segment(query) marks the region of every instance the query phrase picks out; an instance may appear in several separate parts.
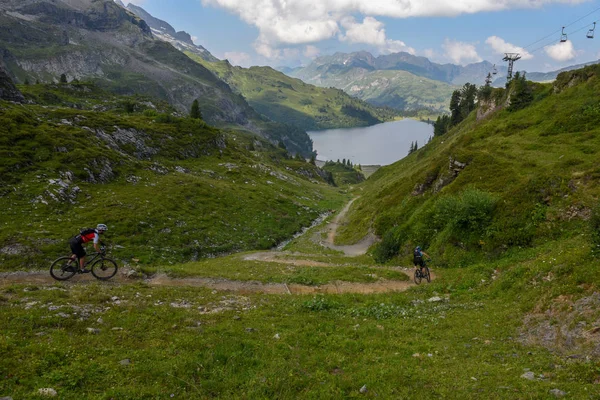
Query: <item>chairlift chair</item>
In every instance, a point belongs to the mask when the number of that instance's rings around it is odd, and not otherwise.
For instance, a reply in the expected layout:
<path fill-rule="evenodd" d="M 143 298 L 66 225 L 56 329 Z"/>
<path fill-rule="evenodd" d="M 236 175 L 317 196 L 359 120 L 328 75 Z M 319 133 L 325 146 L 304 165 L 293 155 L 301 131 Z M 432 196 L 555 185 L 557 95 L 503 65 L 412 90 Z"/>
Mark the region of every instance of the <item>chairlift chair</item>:
<path fill-rule="evenodd" d="M 562 43 L 567 41 L 567 35 L 564 31 L 565 27 L 562 27 L 562 32 L 560 42 Z"/>
<path fill-rule="evenodd" d="M 493 76 L 494 74 L 495 76 L 498 72 L 496 67 L 494 63 L 492 71 Z"/>
<path fill-rule="evenodd" d="M 593 23 L 593 28 L 588 31 L 586 37 L 591 39 L 595 38 L 594 37 L 596 22 Z"/>

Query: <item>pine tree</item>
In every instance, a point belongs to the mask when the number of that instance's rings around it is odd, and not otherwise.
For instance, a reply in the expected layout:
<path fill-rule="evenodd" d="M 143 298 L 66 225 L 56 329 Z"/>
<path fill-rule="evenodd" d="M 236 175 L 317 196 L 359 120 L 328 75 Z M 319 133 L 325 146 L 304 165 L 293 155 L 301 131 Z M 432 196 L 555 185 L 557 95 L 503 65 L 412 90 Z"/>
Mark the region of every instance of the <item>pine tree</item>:
<path fill-rule="evenodd" d="M 64 74 L 61 74 L 60 79 L 60 83 L 68 83 L 67 79 L 66 74 L 62 73 Z"/>
<path fill-rule="evenodd" d="M 451 125 L 455 125 L 459 123 L 461 120 L 461 112 L 460 108 L 461 98 L 461 93 L 459 90 L 455 90 L 452 94 L 450 102 L 451 120 Z"/>
<path fill-rule="evenodd" d="M 190 113 L 190 117 L 193 119 L 202 119 L 202 116 L 200 111 L 199 104 L 197 99 L 195 99 L 192 104 Z"/>

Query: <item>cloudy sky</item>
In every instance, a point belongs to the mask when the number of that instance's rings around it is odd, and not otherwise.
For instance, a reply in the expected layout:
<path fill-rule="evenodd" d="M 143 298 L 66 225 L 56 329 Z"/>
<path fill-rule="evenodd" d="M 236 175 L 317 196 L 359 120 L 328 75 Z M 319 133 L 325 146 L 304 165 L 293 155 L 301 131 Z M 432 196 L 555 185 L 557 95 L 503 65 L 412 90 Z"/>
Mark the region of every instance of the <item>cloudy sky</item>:
<path fill-rule="evenodd" d="M 504 52 L 519 52 L 522 56 L 517 68 L 532 71 L 547 71 L 600 58 L 600 25 L 595 39 L 585 38 L 594 21 L 600 22 L 600 0 L 314 0 L 129 0 L 143 7 L 154 16 L 167 21 L 178 30 L 186 30 L 195 40 L 221 59 L 227 58 L 236 65 L 248 66 L 252 65 L 291 66 L 306 64 L 319 55 L 366 50 L 376 55 L 404 51 L 429 58 L 433 61 L 441 63 L 467 64 L 484 60 L 500 64 Z M 566 42 L 560 43 L 562 26 L 568 37 Z"/>

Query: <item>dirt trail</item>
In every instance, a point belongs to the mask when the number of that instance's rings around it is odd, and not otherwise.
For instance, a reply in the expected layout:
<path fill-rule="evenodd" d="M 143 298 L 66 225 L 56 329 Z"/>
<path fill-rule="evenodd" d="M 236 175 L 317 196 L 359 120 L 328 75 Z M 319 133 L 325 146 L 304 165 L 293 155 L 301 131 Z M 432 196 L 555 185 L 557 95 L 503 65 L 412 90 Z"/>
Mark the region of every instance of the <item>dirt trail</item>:
<path fill-rule="evenodd" d="M 225 279 L 192 277 L 184 278 L 173 278 L 161 273 L 146 279 L 127 277 L 128 270 L 123 268 L 117 276 L 102 284 L 115 285 L 143 282 L 153 286 L 182 286 L 201 287 L 221 291 L 231 291 L 244 294 L 258 293 L 273 294 L 310 294 L 353 293 L 366 294 L 404 291 L 415 285 L 412 281 L 413 269 L 398 267 L 377 267 L 394 270 L 407 274 L 411 279 L 407 281 L 396 281 L 382 280 L 372 283 L 343 282 L 339 281 L 319 286 L 279 283 L 265 283 L 254 281 L 237 281 Z M 343 267 L 343 265 L 322 262 L 304 258 L 312 255 L 279 251 L 269 251 L 250 254 L 244 256 L 244 260 L 278 263 L 303 267 Z M 348 256 L 354 256 L 365 254 L 367 250 L 375 241 L 376 237 L 371 234 L 355 245 L 345 246 L 333 245 L 338 226 L 357 197 L 349 202 L 326 228 L 328 232 L 326 242 L 321 241 L 322 245 L 335 250 L 341 251 Z M 15 284 L 51 285 L 57 283 L 50 275 L 48 271 L 22 271 L 9 273 L 0 273 L 0 287 Z M 87 284 L 98 281 L 89 274 L 75 276 L 64 284 Z M 436 276 L 432 272 L 432 280 Z"/>
<path fill-rule="evenodd" d="M 377 238 L 373 233 L 370 233 L 360 241 L 358 243 L 351 245 L 335 245 L 334 242 L 337 230 L 354 201 L 355 201 L 360 197 L 356 197 L 349 202 L 345 206 L 332 222 L 327 225 L 327 240 L 320 243 L 321 245 L 331 249 L 343 252 L 346 256 L 356 256 L 365 254 L 369 248 L 371 246 L 376 242 Z"/>
<path fill-rule="evenodd" d="M 201 287 L 221 291 L 231 291 L 243 294 L 259 293 L 270 294 L 305 294 L 358 293 L 365 294 L 395 291 L 403 291 L 414 285 L 411 281 L 393 281 L 383 280 L 373 283 L 335 282 L 319 286 L 279 283 L 265 283 L 254 281 L 236 281 L 224 279 L 210 278 L 172 278 L 162 273 L 147 279 L 128 278 L 123 274 L 119 274 L 109 281 L 100 283 L 111 285 L 129 284 L 142 281 L 152 286 L 174 286 Z M 16 284 L 51 285 L 57 283 L 46 271 L 34 271 L 30 272 L 0 273 L 0 287 Z M 99 281 L 89 275 L 78 275 L 63 283 L 69 285 L 88 284 Z"/>

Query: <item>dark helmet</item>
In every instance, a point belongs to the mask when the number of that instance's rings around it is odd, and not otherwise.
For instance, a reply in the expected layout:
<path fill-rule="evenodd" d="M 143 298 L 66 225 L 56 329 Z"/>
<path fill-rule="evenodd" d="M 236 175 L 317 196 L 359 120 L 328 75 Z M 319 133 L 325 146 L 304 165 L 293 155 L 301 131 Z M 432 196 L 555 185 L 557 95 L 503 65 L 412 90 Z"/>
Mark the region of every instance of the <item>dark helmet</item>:
<path fill-rule="evenodd" d="M 416 249 L 417 251 L 421 251 L 421 247 L 419 246 L 417 246 Z"/>

